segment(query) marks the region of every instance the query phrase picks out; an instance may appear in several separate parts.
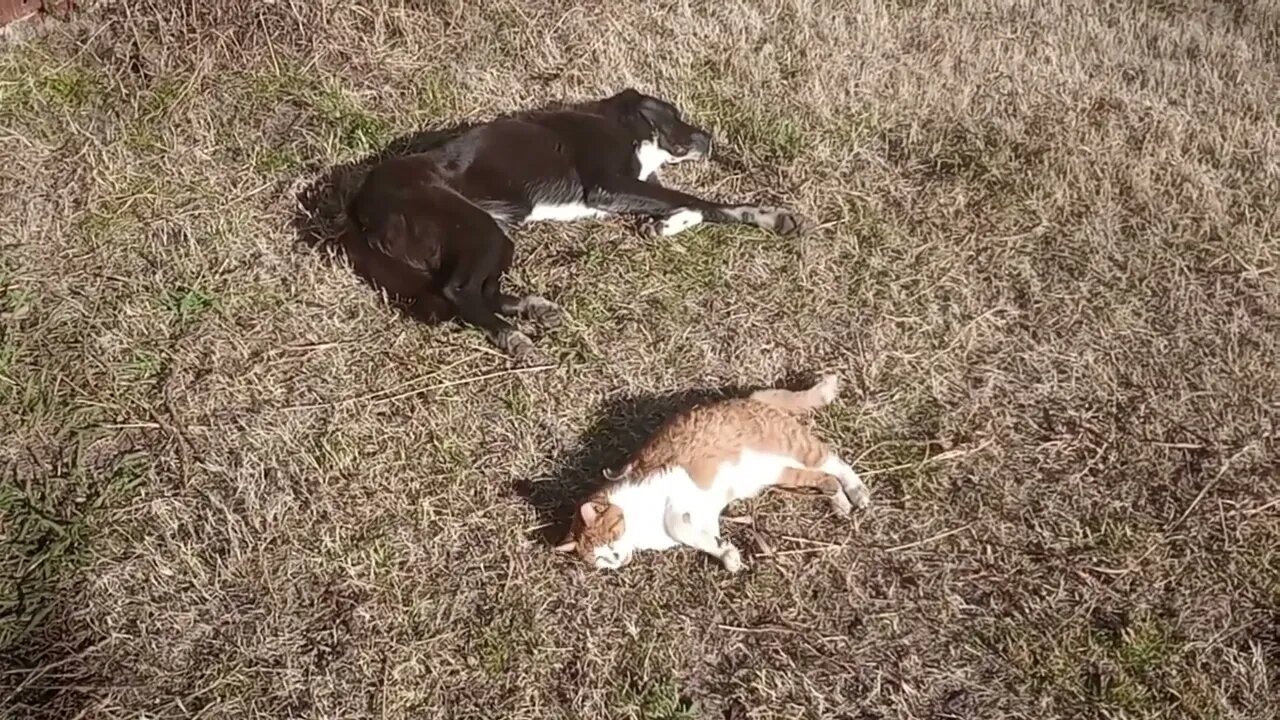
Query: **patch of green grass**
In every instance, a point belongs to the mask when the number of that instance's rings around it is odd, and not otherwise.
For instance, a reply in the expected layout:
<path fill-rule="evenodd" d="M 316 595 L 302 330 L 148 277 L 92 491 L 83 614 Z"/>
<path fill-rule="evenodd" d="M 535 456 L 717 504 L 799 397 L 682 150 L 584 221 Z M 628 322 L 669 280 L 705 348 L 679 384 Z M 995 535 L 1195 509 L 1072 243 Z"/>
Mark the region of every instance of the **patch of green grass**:
<path fill-rule="evenodd" d="M 314 440 L 315 453 L 320 456 L 316 462 L 337 472 L 344 472 L 359 468 L 363 450 L 360 439 L 352 434 L 348 433 L 331 433 L 320 436 Z M 382 559 L 389 563 L 390 555 L 385 555 Z"/>
<path fill-rule="evenodd" d="M 625 715 L 636 720 L 692 720 L 698 717 L 696 703 L 683 695 L 675 681 L 668 677 L 654 681 L 631 681 L 619 687 L 618 694 L 618 702 Z"/>
<path fill-rule="evenodd" d="M 107 86 L 98 73 L 74 60 L 54 61 L 36 44 L 19 44 L 5 48 L 0 58 L 0 113 L 6 126 L 21 133 L 26 139 L 54 142 L 66 131 L 67 124 L 57 119 L 72 115 L 81 116 L 96 105 Z"/>
<path fill-rule="evenodd" d="M 271 72 L 250 73 L 240 79 L 238 94 L 247 107 L 274 107 L 287 102 L 312 116 L 311 123 L 335 145 L 353 154 L 366 153 L 381 148 L 391 137 L 391 127 L 388 122 L 368 111 L 342 87 L 334 82 L 320 79 L 303 68 L 285 64 Z M 258 169 L 270 172 L 292 170 L 301 163 L 293 150 L 275 148 L 255 155 L 253 162 Z M 421 101 L 429 105 L 446 102 L 447 95 L 431 83 L 426 83 Z"/>
<path fill-rule="evenodd" d="M 162 79 L 154 82 L 137 100 L 135 113 L 123 125 L 122 140 L 127 146 L 136 151 L 151 154 L 163 154 L 170 150 L 164 139 L 164 130 L 172 125 L 171 115 L 173 109 L 183 100 L 183 85 L 175 81 Z"/>
<path fill-rule="evenodd" d="M 138 122 L 129 125 L 123 134 L 123 142 L 134 151 L 146 154 L 163 154 L 166 149 L 161 134 L 151 123 Z"/>
<path fill-rule="evenodd" d="M 511 652 L 509 645 L 509 637 L 504 631 L 492 626 L 488 626 L 483 629 L 477 653 L 481 666 L 488 674 L 496 678 L 500 678 L 506 674 L 510 668 Z"/>
<path fill-rule="evenodd" d="M 148 121 L 163 119 L 176 106 L 183 96 L 183 84 L 172 80 L 162 79 L 154 82 L 144 96 L 140 104 L 139 120 Z"/>
<path fill-rule="evenodd" d="M 828 122 L 822 123 L 824 134 L 832 138 L 838 138 L 841 146 L 848 148 L 856 148 L 873 141 L 885 126 L 886 122 L 873 108 L 861 108 L 856 111 L 852 111 L 841 113 L 833 118 L 828 118 Z"/>
<path fill-rule="evenodd" d="M 704 297 L 728 286 L 730 278 L 726 269 L 720 229 L 700 227 L 670 238 L 654 239 L 642 247 L 621 254 L 607 245 L 590 245 L 577 259 L 576 274 L 602 279 L 597 290 L 574 288 L 571 295 L 562 299 L 571 319 L 571 326 L 599 339 L 604 329 L 637 324 L 651 324 L 658 327 L 686 324 L 691 313 L 705 303 Z M 603 360 L 587 341 L 578 348 L 587 360 Z"/>
<path fill-rule="evenodd" d="M 511 416 L 519 418 L 529 418 L 534 416 L 534 403 L 530 392 L 526 386 L 512 383 L 502 397 L 502 401 L 507 411 Z"/>
<path fill-rule="evenodd" d="M 34 53 L 20 50 L 11 55 L 10 62 L 0 66 L 0 81 L 7 91 L 0 95 L 0 108 L 7 110 L 33 105 L 44 110 L 55 109 L 66 111 L 79 110 L 89 105 L 103 89 L 103 82 L 91 69 L 72 63 L 66 63 L 52 69 L 48 65 L 47 60 Z"/>
<path fill-rule="evenodd" d="M 512 673 L 519 674 L 522 665 L 538 656 L 539 643 L 533 611 L 521 602 L 519 595 L 491 599 L 482 603 L 477 609 L 478 631 L 473 634 L 472 651 L 480 666 L 488 676 L 496 682 L 506 681 Z"/>
<path fill-rule="evenodd" d="M 92 75 L 82 68 L 70 66 L 39 78 L 36 82 L 37 95 L 54 104 L 69 108 L 79 108 L 88 103 L 97 89 L 97 81 Z"/>
<path fill-rule="evenodd" d="M 1104 713 L 1104 717 L 1158 717 L 1179 697 L 1185 709 L 1209 706 L 1195 669 L 1183 663 L 1179 644 L 1166 624 L 1146 611 L 1122 612 L 1101 614 L 1090 626 L 1066 627 L 1055 635 L 1031 638 L 1026 627 L 1010 628 L 1005 643 L 1021 647 L 1009 655 L 1043 690 L 1075 705 L 1082 705 Z M 1203 716 L 1194 712 L 1189 716 Z"/>
<path fill-rule="evenodd" d="M 54 415 L 65 408 L 65 399 L 59 392 L 55 373 L 46 368 L 34 367 L 22 378 L 17 378 L 13 393 L 8 398 L 16 400 L 20 416 L 32 418 Z"/>
<path fill-rule="evenodd" d="M 531 651 L 528 628 L 509 616 L 500 621 L 485 625 L 481 631 L 476 652 L 481 666 L 485 672 L 496 680 L 503 678 L 518 665 L 521 658 L 529 655 Z"/>
<path fill-rule="evenodd" d="M 1131 523 L 1108 517 L 1097 518 L 1097 525 L 1092 528 L 1091 537 L 1091 545 L 1105 556 L 1118 560 L 1129 556 L 1139 547 L 1142 536 L 1141 531 L 1133 527 Z"/>
<path fill-rule="evenodd" d="M 175 316 L 180 323 L 187 324 L 194 322 L 201 316 L 213 308 L 215 303 L 215 297 L 197 288 L 184 287 L 169 291 L 165 299 L 165 305 Z"/>
<path fill-rule="evenodd" d="M 585 292 L 570 296 L 566 301 L 566 309 L 574 325 L 588 328 L 595 327 L 600 327 L 602 323 L 609 321 L 613 309 L 607 296 L 594 293 Z"/>
<path fill-rule="evenodd" d="M 143 382 L 156 378 L 164 371 L 164 360 L 159 356 L 150 352 L 138 350 L 134 352 L 129 362 L 124 365 L 123 372 L 126 379 L 136 382 Z"/>
<path fill-rule="evenodd" d="M 260 72 L 248 72 L 238 77 L 240 82 L 247 84 L 248 94 L 264 102 L 272 102 L 277 103 L 284 100 L 300 100 L 321 89 L 321 80 L 313 73 L 309 73 L 300 65 L 285 63 L 274 64 Z"/>
<path fill-rule="evenodd" d="M 1145 617 L 1136 620 L 1118 633 L 1096 633 L 1091 637 L 1090 654 L 1095 668 L 1084 676 L 1085 690 L 1094 701 L 1130 713 L 1138 713 L 1164 705 L 1168 690 L 1158 672 L 1173 663 L 1176 649 L 1167 632 L 1156 619 Z"/>
<path fill-rule="evenodd" d="M 694 95 L 693 104 L 727 145 L 739 152 L 755 156 L 753 162 L 775 165 L 787 165 L 799 159 L 804 154 L 806 129 L 802 123 L 801 116 L 779 103 L 755 103 L 726 94 L 714 88 L 709 88 Z"/>
<path fill-rule="evenodd" d="M 11 317 L 22 317 L 29 313 L 34 303 L 34 297 L 28 292 L 18 288 L 11 288 L 0 292 L 0 315 Z"/>
<path fill-rule="evenodd" d="M 447 473 L 466 474 L 475 465 L 464 443 L 455 438 L 449 437 L 435 436 L 424 454 L 424 458 L 428 460 L 431 469 Z"/>
<path fill-rule="evenodd" d="M 313 107 L 330 130 L 341 147 L 354 152 L 370 152 L 380 147 L 390 139 L 390 126 L 386 121 L 366 111 L 340 89 L 335 87 L 327 87 L 312 99 Z"/>
<path fill-rule="evenodd" d="M 19 351 L 17 346 L 0 332 L 0 403 L 8 403 L 16 393 L 18 386 L 18 382 L 13 376 L 13 368 Z"/>
<path fill-rule="evenodd" d="M 99 242 L 116 240 L 133 235 L 140 229 L 135 208 L 131 208 L 124 199 L 113 196 L 100 196 L 87 203 L 87 207 L 76 216 L 73 222 L 73 232 L 86 241 Z"/>
<path fill-rule="evenodd" d="M 416 106 L 417 111 L 429 117 L 439 118 L 453 116 L 458 110 L 459 98 L 456 89 L 458 85 L 455 79 L 435 73 L 430 73 L 419 78 L 415 84 L 417 101 Z"/>
<path fill-rule="evenodd" d="M 276 174 L 293 173 L 302 167 L 303 160 L 299 153 L 291 146 L 269 146 L 260 148 L 255 154 L 253 162 L 256 171 L 266 174 Z"/>
<path fill-rule="evenodd" d="M 676 282 L 682 290 L 689 292 L 707 292 L 726 286 L 728 278 L 724 263 L 723 248 L 727 240 L 724 229 L 700 226 L 678 235 L 655 242 L 651 249 L 652 257 L 647 260 L 653 268 L 665 268 L 670 279 Z"/>
<path fill-rule="evenodd" d="M 6 552 L 0 561 L 0 650 L 12 647 L 39 625 L 55 607 L 59 597 L 59 584 L 84 564 L 93 538 L 93 518 L 99 510 L 127 499 L 144 481 L 148 462 L 143 455 L 128 454 L 118 457 L 105 472 L 74 465 L 66 477 L 50 477 L 22 482 L 7 480 L 0 483 L 0 526 L 5 528 Z"/>
<path fill-rule="evenodd" d="M 1027 182 L 1046 150 L 1012 134 L 1008 130 L 989 120 L 962 122 L 944 118 L 931 120 L 920 125 L 908 123 L 881 129 L 878 134 L 883 155 L 893 163 L 920 173 L 935 181 L 962 182 L 1001 193 L 996 196 L 1010 201 L 1025 194 L 1035 184 Z"/>

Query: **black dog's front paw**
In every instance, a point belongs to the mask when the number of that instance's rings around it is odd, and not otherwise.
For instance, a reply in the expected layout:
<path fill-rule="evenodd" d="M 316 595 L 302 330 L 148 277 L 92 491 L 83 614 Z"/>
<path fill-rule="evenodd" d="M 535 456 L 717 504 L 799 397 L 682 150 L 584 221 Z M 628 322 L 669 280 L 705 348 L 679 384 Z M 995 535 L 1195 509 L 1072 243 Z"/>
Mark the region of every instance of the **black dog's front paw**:
<path fill-rule="evenodd" d="M 775 225 L 774 231 L 782 235 L 799 235 L 808 232 L 812 227 L 812 223 L 802 216 L 789 213 L 783 213 L 778 215 Z"/>
<path fill-rule="evenodd" d="M 561 325 L 566 317 L 564 310 L 557 304 L 538 296 L 528 296 L 525 300 L 525 312 L 529 319 L 546 329 L 552 329 Z"/>
<path fill-rule="evenodd" d="M 503 351 L 517 361 L 522 362 L 528 362 L 537 358 L 538 351 L 532 340 L 525 334 L 515 330 L 504 330 L 496 338 L 495 344 Z"/>
<path fill-rule="evenodd" d="M 664 218 L 654 217 L 642 219 L 637 225 L 637 230 L 638 234 L 647 239 L 653 239 L 661 236 L 664 222 Z"/>
<path fill-rule="evenodd" d="M 780 208 L 761 207 L 760 212 L 760 219 L 766 221 L 769 229 L 778 234 L 786 236 L 806 234 L 814 228 L 813 223 L 803 216 L 792 211 Z"/>

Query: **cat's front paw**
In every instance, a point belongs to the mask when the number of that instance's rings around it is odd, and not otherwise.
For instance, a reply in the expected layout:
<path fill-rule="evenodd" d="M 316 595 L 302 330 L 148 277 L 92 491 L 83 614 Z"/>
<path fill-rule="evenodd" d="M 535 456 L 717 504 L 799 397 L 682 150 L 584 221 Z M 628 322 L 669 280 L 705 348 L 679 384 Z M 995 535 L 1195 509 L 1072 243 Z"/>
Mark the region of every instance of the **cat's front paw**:
<path fill-rule="evenodd" d="M 870 504 L 870 495 L 869 490 L 864 483 L 860 481 L 844 488 L 844 494 L 848 496 L 848 500 L 852 505 L 860 510 L 864 510 L 868 508 Z"/>
<path fill-rule="evenodd" d="M 744 567 L 739 550 L 735 547 L 729 544 L 722 552 L 720 558 L 725 569 L 731 573 L 739 573 Z"/>

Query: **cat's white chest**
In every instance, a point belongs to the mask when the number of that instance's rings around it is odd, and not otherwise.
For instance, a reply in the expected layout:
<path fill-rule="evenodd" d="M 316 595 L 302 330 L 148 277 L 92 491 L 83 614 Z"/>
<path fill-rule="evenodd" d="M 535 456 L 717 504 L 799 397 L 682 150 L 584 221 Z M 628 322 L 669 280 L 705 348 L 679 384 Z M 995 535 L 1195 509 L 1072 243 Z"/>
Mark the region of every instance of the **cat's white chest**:
<path fill-rule="evenodd" d="M 665 518 L 672 499 L 672 486 L 681 484 L 679 476 L 673 479 L 670 475 L 683 475 L 685 483 L 692 485 L 682 469 L 676 468 L 646 482 L 622 486 L 610 494 L 610 501 L 622 509 L 624 521 L 624 544 L 636 550 L 659 550 L 673 547 L 678 544 L 667 532 Z"/>

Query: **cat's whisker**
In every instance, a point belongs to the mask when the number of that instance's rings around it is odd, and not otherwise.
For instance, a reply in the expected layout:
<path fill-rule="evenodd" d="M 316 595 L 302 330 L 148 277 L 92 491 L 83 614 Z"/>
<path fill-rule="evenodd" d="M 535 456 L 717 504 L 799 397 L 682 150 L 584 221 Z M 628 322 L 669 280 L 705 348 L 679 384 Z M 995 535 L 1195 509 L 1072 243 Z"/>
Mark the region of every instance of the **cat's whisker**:
<path fill-rule="evenodd" d="M 792 555 L 796 555 L 828 552 L 839 549 L 839 546 L 830 546 L 828 547 L 800 548 L 779 551 L 772 554 L 773 557 L 778 557 Z"/>
<path fill-rule="evenodd" d="M 789 541 L 816 546 L 820 549 L 838 549 L 844 546 L 836 544 L 799 537 L 786 535 L 780 535 L 779 538 Z"/>

